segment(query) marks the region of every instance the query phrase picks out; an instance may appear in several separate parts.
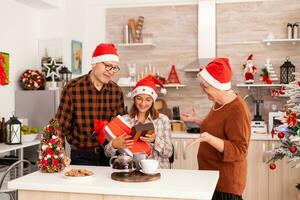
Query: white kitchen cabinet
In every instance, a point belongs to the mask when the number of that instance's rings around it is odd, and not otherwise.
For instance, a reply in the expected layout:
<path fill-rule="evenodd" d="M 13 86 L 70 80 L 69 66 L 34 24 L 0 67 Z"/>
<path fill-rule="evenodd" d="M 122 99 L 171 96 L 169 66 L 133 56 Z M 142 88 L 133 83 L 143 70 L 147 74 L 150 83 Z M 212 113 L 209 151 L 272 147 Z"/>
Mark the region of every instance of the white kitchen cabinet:
<path fill-rule="evenodd" d="M 191 142 L 195 140 L 196 139 L 188 138 L 173 138 L 174 152 L 174 161 L 173 165 L 172 165 L 174 169 L 198 169 L 197 155 L 199 147 L 199 143 L 187 148 L 187 145 Z"/>
<path fill-rule="evenodd" d="M 262 161 L 267 161 L 271 156 L 264 156 L 264 152 L 272 149 L 278 145 L 278 141 L 259 141 L 251 140 L 248 153 L 248 173 L 246 187 L 243 197 L 244 200 L 296 200 L 296 193 L 297 191 L 295 187 L 296 183 L 300 181 L 300 170 L 295 168 L 291 168 L 291 165 L 288 164 L 286 159 L 281 160 L 276 162 L 277 166 L 275 170 L 270 170 L 268 165 Z"/>
<path fill-rule="evenodd" d="M 268 148 L 268 141 L 257 141 L 251 140 L 250 143 L 248 151 L 247 159 L 248 165 L 248 170 L 246 186 L 243 196 L 243 200 L 268 200 L 268 173 L 269 169 L 265 162 L 264 164 L 263 157 L 264 153 Z"/>

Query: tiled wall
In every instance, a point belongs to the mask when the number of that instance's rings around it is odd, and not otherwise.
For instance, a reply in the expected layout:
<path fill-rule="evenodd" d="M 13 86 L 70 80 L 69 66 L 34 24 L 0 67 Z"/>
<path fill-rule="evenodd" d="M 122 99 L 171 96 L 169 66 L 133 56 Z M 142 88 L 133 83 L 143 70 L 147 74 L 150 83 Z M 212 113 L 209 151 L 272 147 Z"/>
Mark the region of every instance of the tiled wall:
<path fill-rule="evenodd" d="M 115 8 L 107 9 L 106 24 L 106 41 L 117 43 L 122 43 L 122 35 L 123 27 L 129 18 L 136 18 L 140 15 L 145 16 L 144 33 L 153 33 L 153 43 L 157 46 L 153 48 L 119 48 L 120 57 L 121 61 L 120 65 L 122 69 L 116 78 L 123 76 L 128 76 L 127 63 L 136 63 L 138 72 L 142 71 L 150 63 L 158 69 L 162 73 L 167 77 L 172 64 L 175 64 L 181 80 L 187 87 L 178 90 L 174 89 L 169 89 L 166 98 L 169 107 L 180 106 L 181 111 L 190 111 L 191 105 L 195 105 L 198 110 L 200 115 L 205 115 L 210 108 L 211 104 L 201 90 L 195 80 L 195 74 L 185 73 L 183 70 L 188 64 L 197 58 L 197 40 L 198 36 L 197 25 L 197 5 L 141 7 L 135 8 Z M 281 1 L 217 4 L 217 57 L 228 57 L 231 62 L 233 74 L 233 85 L 239 83 L 243 83 L 244 79 L 242 73 L 242 65 L 250 53 L 254 54 L 255 63 L 259 70 L 262 68 L 266 58 L 270 58 L 277 74 L 279 74 L 279 66 L 283 63 L 286 56 L 290 56 L 292 61 L 296 67 L 296 71 L 300 71 L 300 44 L 292 45 L 290 43 L 276 44 L 268 46 L 260 42 L 267 37 L 268 32 L 273 32 L 276 38 L 286 38 L 286 24 L 289 22 L 295 22 L 300 21 L 300 2 L 296 0 Z M 265 118 L 273 103 L 277 103 L 281 108 L 285 100 L 268 97 L 270 93 L 268 91 L 262 92 L 254 90 L 250 92 L 255 95 L 258 94 L 265 96 L 264 111 Z M 247 89 L 236 88 L 239 93 L 244 96 L 248 93 Z M 253 112 L 252 98 L 247 99 Z M 131 101 L 127 98 L 126 102 L 129 106 Z M 257 82 L 259 82 L 259 76 L 256 76 Z M 130 90 L 124 89 L 125 94 Z"/>

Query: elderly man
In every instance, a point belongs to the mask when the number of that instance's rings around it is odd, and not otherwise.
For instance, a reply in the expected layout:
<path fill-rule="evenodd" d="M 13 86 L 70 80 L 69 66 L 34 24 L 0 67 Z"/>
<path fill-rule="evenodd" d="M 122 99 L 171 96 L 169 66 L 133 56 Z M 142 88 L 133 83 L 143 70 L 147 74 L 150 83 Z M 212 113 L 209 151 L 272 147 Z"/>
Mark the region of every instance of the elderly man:
<path fill-rule="evenodd" d="M 56 116 L 62 129 L 64 135 L 71 147 L 71 164 L 76 165 L 84 165 L 109 166 L 109 159 L 104 154 L 103 146 L 98 141 L 98 137 L 94 132 L 94 120 L 105 120 L 109 121 L 115 116 L 119 114 L 124 114 L 124 101 L 123 94 L 118 85 L 111 80 L 112 78 L 120 69 L 118 65 L 119 61 L 117 50 L 113 44 L 101 44 L 96 47 L 92 57 L 92 68 L 89 73 L 70 81 L 62 91 L 60 104 Z"/>

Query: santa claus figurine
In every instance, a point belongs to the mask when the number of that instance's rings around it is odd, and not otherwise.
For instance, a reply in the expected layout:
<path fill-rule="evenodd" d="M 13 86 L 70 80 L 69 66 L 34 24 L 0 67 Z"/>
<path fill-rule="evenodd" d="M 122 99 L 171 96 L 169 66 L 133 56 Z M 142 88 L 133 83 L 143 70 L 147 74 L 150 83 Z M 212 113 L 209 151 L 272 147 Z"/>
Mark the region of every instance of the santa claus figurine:
<path fill-rule="evenodd" d="M 253 61 L 253 56 L 251 53 L 248 57 L 246 64 L 242 65 L 244 66 L 244 71 L 245 83 L 248 84 L 253 84 L 254 80 L 254 75 L 256 74 L 257 70 L 258 69 L 254 66 Z"/>

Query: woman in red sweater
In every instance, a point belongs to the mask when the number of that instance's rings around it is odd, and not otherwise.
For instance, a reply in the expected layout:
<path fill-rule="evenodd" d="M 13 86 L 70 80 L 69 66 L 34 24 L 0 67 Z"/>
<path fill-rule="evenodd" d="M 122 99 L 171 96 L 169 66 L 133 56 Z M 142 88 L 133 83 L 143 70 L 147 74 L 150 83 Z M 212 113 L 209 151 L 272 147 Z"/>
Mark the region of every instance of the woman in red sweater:
<path fill-rule="evenodd" d="M 246 184 L 247 166 L 247 162 L 246 158 L 247 154 L 250 137 L 250 114 L 247 106 L 243 99 L 231 89 L 231 68 L 228 59 L 224 58 L 216 58 L 203 69 L 199 72 L 198 77 L 201 87 L 204 92 L 213 103 L 211 110 L 204 119 L 198 118 L 194 109 L 192 114 L 182 113 L 181 118 L 185 121 L 197 122 L 200 126 L 201 133 L 197 141 L 201 142 L 198 152 L 198 166 L 200 170 L 218 170 L 220 175 L 216 189 L 212 200 L 242 200 L 242 194 Z"/>

